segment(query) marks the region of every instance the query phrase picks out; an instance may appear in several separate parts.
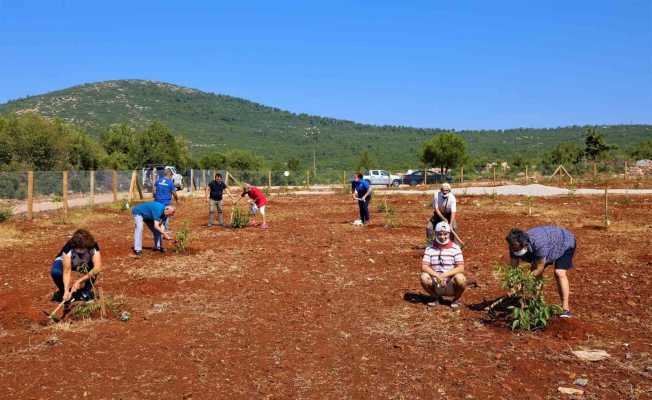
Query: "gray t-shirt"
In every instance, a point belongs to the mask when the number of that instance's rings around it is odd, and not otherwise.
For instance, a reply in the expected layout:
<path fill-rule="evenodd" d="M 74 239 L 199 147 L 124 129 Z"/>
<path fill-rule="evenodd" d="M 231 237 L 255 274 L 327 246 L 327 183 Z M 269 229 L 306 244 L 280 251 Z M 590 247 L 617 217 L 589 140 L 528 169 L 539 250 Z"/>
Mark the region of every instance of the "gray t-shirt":
<path fill-rule="evenodd" d="M 456 199 L 453 193 L 449 192 L 446 198 L 443 197 L 443 193 L 440 191 L 433 196 L 433 204 L 432 202 L 433 210 L 438 207 L 442 214 L 450 214 L 456 212 Z"/>

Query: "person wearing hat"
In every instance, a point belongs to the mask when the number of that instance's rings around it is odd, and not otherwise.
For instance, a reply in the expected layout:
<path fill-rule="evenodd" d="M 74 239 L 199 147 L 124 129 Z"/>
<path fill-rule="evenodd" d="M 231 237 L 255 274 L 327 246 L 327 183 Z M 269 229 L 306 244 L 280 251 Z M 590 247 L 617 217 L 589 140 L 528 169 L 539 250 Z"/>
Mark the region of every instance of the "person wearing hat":
<path fill-rule="evenodd" d="M 426 228 L 426 234 L 429 242 L 434 239 L 434 227 L 440 222 L 446 222 L 457 234 L 458 228 L 456 218 L 456 199 L 451 190 L 451 186 L 448 182 L 441 185 L 440 191 L 434 194 L 432 203 L 433 209 L 433 214 L 429 221 Z M 459 244 L 456 236 L 454 235 L 457 243 Z"/>
<path fill-rule="evenodd" d="M 171 205 L 166 206 L 156 201 L 140 203 L 139 205 L 132 208 L 132 213 L 135 225 L 134 242 L 134 252 L 139 258 L 142 254 L 143 225 L 146 224 L 152 233 L 154 238 L 154 244 L 153 251 L 165 252 L 162 243 L 162 238 L 168 240 L 172 240 L 164 226 L 165 219 L 175 214 L 176 209 Z"/>
<path fill-rule="evenodd" d="M 260 227 L 262 229 L 266 229 L 269 227 L 266 223 L 266 208 L 267 200 L 263 192 L 258 188 L 254 186 L 244 182 L 243 187 L 243 191 L 240 197 L 236 203 L 243 197 L 247 195 L 253 203 L 251 211 L 254 217 L 251 222 L 255 226 L 255 214 L 259 211 L 262 217 L 263 221 Z"/>
<path fill-rule="evenodd" d="M 570 290 L 567 271 L 573 268 L 573 258 L 576 248 L 576 238 L 570 231 L 560 227 L 550 225 L 534 227 L 526 232 L 514 227 L 505 238 L 508 243 L 512 267 L 518 267 L 521 260 L 530 263 L 531 273 L 536 277 L 542 276 L 547 266 L 554 265 L 554 273 L 558 291 L 562 304 L 563 311 L 560 317 L 565 318 L 571 318 L 572 314 L 570 310 L 569 301 Z"/>
<path fill-rule="evenodd" d="M 422 271 L 420 277 L 421 284 L 427 292 L 436 299 L 428 305 L 435 305 L 441 297 L 451 297 L 452 299 L 450 306 L 455 309 L 460 307 L 460 299 L 466 288 L 466 278 L 464 274 L 464 261 L 461 248 L 457 244 L 450 240 L 451 232 L 450 225 L 442 221 L 435 226 L 435 238 L 430 246 L 426 248 L 422 261 Z"/>

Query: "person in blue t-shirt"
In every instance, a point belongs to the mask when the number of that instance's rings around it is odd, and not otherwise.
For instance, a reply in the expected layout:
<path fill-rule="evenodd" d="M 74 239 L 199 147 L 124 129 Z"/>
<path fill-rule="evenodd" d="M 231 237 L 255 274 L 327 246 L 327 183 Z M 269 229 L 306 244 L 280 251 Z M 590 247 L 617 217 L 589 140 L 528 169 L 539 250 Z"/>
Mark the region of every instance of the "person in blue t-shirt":
<path fill-rule="evenodd" d="M 132 208 L 132 213 L 136 227 L 134 235 L 134 252 L 136 256 L 142 256 L 142 250 L 143 225 L 146 224 L 154 236 L 154 244 L 153 251 L 165 252 L 162 243 L 162 238 L 168 240 L 172 240 L 163 224 L 164 220 L 175 214 L 175 208 L 169 205 L 165 206 L 158 202 L 153 201 L 142 203 Z"/>
<path fill-rule="evenodd" d="M 176 191 L 176 187 L 173 182 L 172 177 L 172 171 L 166 168 L 164 176 L 159 177 L 153 187 L 154 200 L 164 205 L 165 206 L 170 205 L 172 201 L 173 196 L 177 205 L 179 201 Z M 170 217 L 165 220 L 165 229 L 169 230 Z"/>
<path fill-rule="evenodd" d="M 355 188 L 354 192 L 353 197 L 358 203 L 360 215 L 360 220 L 361 224 L 368 225 L 370 218 L 368 209 L 371 198 L 371 192 L 372 192 L 370 184 L 367 180 L 363 179 L 363 175 L 361 173 L 357 173 L 354 180 L 355 184 Z"/>

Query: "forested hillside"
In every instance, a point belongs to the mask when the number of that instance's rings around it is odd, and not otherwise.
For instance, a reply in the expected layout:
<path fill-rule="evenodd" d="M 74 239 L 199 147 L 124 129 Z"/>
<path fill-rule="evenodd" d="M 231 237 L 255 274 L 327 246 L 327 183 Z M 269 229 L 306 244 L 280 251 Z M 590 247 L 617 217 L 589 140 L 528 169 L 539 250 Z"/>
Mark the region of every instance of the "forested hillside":
<path fill-rule="evenodd" d="M 85 84 L 63 90 L 16 100 L 0 105 L 0 113 L 22 113 L 30 111 L 49 117 L 58 117 L 83 129 L 97 138 L 113 124 L 124 123 L 141 130 L 156 120 L 169 127 L 174 134 L 183 136 L 190 141 L 190 148 L 195 157 L 212 150 L 220 152 L 236 149 L 247 149 L 269 161 L 286 162 L 293 157 L 307 163 L 312 159 L 313 137 L 305 137 L 306 129 L 312 126 L 319 127 L 316 146 L 318 166 L 322 168 L 354 167 L 365 149 L 377 164 L 396 169 L 413 167 L 419 163 L 418 153 L 422 142 L 445 130 L 359 124 L 349 121 L 293 113 L 229 96 L 209 93 L 165 83 L 140 80 L 121 80 Z M 538 157 L 564 140 L 582 143 L 587 127 L 576 126 L 550 129 L 514 129 L 502 131 L 458 131 L 468 142 L 470 154 L 474 158 L 492 160 L 500 159 L 509 160 L 519 155 L 529 158 Z M 609 143 L 625 148 L 652 137 L 652 125 L 595 126 Z"/>

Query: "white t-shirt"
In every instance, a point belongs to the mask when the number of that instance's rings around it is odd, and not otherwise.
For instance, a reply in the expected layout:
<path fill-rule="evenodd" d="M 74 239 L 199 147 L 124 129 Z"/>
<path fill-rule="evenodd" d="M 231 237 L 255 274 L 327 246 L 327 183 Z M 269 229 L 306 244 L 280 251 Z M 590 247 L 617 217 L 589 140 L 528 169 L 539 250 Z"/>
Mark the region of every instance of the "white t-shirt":
<path fill-rule="evenodd" d="M 439 208 L 442 213 L 456 213 L 456 199 L 453 193 L 449 191 L 447 198 L 443 198 L 443 193 L 440 191 L 433 196 L 433 209 Z"/>

